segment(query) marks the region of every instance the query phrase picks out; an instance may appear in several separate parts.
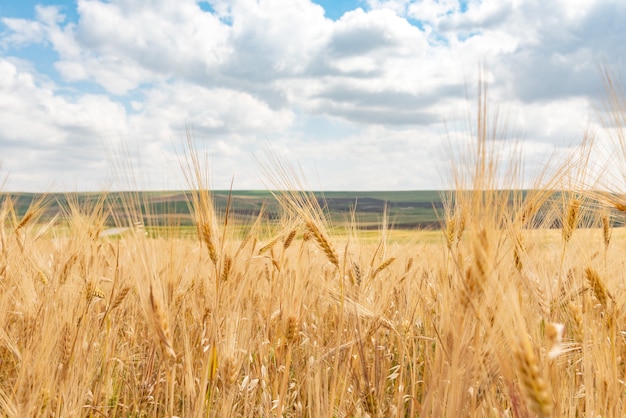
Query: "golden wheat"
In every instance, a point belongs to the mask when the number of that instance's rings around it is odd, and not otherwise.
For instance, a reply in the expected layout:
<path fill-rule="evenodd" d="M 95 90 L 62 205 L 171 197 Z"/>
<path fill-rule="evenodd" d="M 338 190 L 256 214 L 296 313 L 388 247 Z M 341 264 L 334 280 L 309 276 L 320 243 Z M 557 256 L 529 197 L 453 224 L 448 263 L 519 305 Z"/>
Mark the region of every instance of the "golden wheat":
<path fill-rule="evenodd" d="M 596 297 L 603 307 L 607 308 L 608 296 L 608 292 L 605 286 L 603 281 L 597 271 L 590 267 L 585 268 L 585 277 L 589 282 L 594 293 Z"/>
<path fill-rule="evenodd" d="M 495 176 L 501 171 L 488 115 L 480 114 L 471 155 L 457 169 L 456 187 L 443 210 L 441 231 L 393 231 L 385 213 L 376 242 L 354 222 L 333 229 L 316 196 L 283 184 L 278 217 L 237 220 L 236 211 L 216 212 L 201 162 L 192 152 L 187 174 L 192 188 L 189 204 L 198 234 L 190 238 L 186 226 L 159 234 L 139 202 L 125 201 L 126 209 L 100 202 L 84 206 L 72 201 L 59 217 L 48 219 L 45 204 L 36 203 L 21 216 L 8 197 L 0 206 L 0 415 L 9 417 L 36 416 L 511 416 L 624 416 L 626 363 L 623 284 L 626 280 L 618 252 L 626 237 L 621 226 L 626 212 L 616 196 L 589 191 L 586 167 L 556 168 L 556 178 L 523 193 L 505 191 Z M 123 227 L 143 219 L 150 234 L 128 233 L 118 236 L 98 233 L 111 222 Z M 486 95 L 479 103 L 484 114 Z"/>
<path fill-rule="evenodd" d="M 544 376 L 544 374 L 528 338 L 524 336 L 520 338 L 519 345 L 513 349 L 516 361 L 518 375 L 520 379 L 527 399 L 532 409 L 541 417 L 551 417 L 553 406 L 551 389 Z"/>
<path fill-rule="evenodd" d="M 579 213 L 581 202 L 579 199 L 571 199 L 568 203 L 565 220 L 564 218 L 563 223 L 562 229 L 563 239 L 565 243 L 569 242 L 571 238 L 573 233 L 577 226 L 579 218 Z"/>
<path fill-rule="evenodd" d="M 306 220 L 306 226 L 308 230 L 311 234 L 330 262 L 338 268 L 339 268 L 339 259 L 336 252 L 334 248 L 318 226 L 311 220 Z"/>

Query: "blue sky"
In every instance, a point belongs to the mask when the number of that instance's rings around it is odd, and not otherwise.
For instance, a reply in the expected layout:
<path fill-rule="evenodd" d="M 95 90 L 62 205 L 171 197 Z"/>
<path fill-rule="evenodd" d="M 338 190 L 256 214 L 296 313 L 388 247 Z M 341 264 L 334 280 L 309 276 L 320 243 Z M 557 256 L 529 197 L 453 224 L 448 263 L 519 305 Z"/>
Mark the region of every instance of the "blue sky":
<path fill-rule="evenodd" d="M 337 20 L 347 12 L 355 9 L 359 7 L 364 7 L 366 3 L 362 1 L 346 0 L 338 0 L 334 1 L 330 0 L 319 0 L 315 2 L 324 8 L 325 12 L 325 16 L 333 20 Z"/>
<path fill-rule="evenodd" d="M 15 17 L 31 19 L 35 17 L 34 7 L 38 4 L 68 4 L 73 6 L 73 2 L 65 1 L 67 2 L 52 2 L 40 1 L 22 0 L 20 1 L 5 1 L 0 4 L 0 15 L 7 17 Z"/>
<path fill-rule="evenodd" d="M 269 145 L 304 172 L 311 188 L 331 190 L 411 190 L 449 187 L 450 147 L 461 153 L 470 144 L 468 116 L 473 110 L 479 67 L 484 66 L 491 104 L 508 115 L 512 139 L 519 139 L 528 163 L 527 178 L 545 169 L 547 155 L 567 155 L 587 130 L 598 132 L 599 141 L 608 141 L 607 130 L 598 122 L 597 105 L 603 94 L 598 65 L 605 62 L 618 72 L 626 52 L 626 4 L 610 0 L 507 1 L 503 0 L 211 0 L 207 2 L 152 0 L 1 1 L 0 5 L 0 176 L 9 175 L 5 189 L 30 191 L 115 189 L 129 187 L 167 189 L 185 188 L 177 156 L 187 129 L 192 129 L 199 149 L 209 155 L 212 187 L 226 188 L 234 176 L 236 189 L 267 187 L 255 160 Z M 121 154 L 135 167 L 137 184 L 131 185 L 115 156 Z"/>

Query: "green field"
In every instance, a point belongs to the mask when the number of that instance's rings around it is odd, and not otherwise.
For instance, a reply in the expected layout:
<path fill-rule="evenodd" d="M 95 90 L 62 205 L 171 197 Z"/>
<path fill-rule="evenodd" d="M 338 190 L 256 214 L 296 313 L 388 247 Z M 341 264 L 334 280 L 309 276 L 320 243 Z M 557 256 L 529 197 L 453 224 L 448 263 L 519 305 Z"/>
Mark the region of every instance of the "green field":
<path fill-rule="evenodd" d="M 349 221 L 353 212 L 358 226 L 362 229 L 377 229 L 381 226 L 386 208 L 389 229 L 439 229 L 439 222 L 437 214 L 442 209 L 442 196 L 440 191 L 426 191 L 346 192 L 319 192 L 313 193 L 332 224 L 336 226 L 342 225 Z M 193 225 L 190 209 L 191 196 L 189 192 L 181 191 L 159 191 L 157 192 L 111 192 L 107 194 L 103 209 L 107 215 L 107 226 L 124 226 L 130 223 L 140 221 L 149 226 L 173 226 L 184 227 Z M 26 193 L 5 193 L 0 196 L 0 204 L 8 197 L 13 200 L 17 216 L 23 216 L 31 205 L 41 199 L 45 201 L 45 210 L 41 220 L 50 219 L 56 215 L 67 216 L 67 209 L 73 203 L 82 208 L 96 207 L 99 200 L 103 198 L 102 193 L 54 193 L 48 194 Z M 244 224 L 256 219 L 263 208 L 263 217 L 271 221 L 280 218 L 280 206 L 270 191 L 233 191 L 230 200 L 230 212 L 234 220 Z M 224 212 L 228 204 L 229 191 L 217 190 L 211 193 L 217 211 Z"/>
<path fill-rule="evenodd" d="M 76 193 L 52 193 L 48 194 L 26 193 L 0 193 L 0 207 L 9 197 L 18 217 L 24 216 L 30 207 L 36 207 L 38 202 L 42 208 L 38 221 L 45 222 L 55 217 L 69 219 L 75 209 L 86 215 L 100 209 L 104 213 L 105 227 L 125 227 L 136 224 L 142 224 L 155 231 L 167 228 L 195 230 L 191 206 L 192 196 L 190 191 L 147 191 L 143 192 Z M 388 230 L 439 230 L 444 214 L 444 200 L 447 195 L 445 191 L 348 191 L 316 192 L 312 193 L 331 226 L 339 230 L 353 222 L 360 231 L 379 230 L 384 224 Z M 270 225 L 284 218 L 281 206 L 272 192 L 261 190 L 240 190 L 236 191 L 216 190 L 211 192 L 215 210 L 223 215 L 228 208 L 230 223 L 242 226 L 251 225 L 260 215 L 265 222 Z M 560 219 L 544 220 L 542 214 L 549 210 L 548 205 L 561 205 L 562 195 L 555 191 L 544 207 L 538 211 L 537 222 L 544 226 L 560 228 Z M 528 191 L 519 193 L 509 192 L 508 203 L 514 205 L 513 199 L 526 198 Z M 622 226 L 621 217 L 613 217 L 612 226 Z"/>

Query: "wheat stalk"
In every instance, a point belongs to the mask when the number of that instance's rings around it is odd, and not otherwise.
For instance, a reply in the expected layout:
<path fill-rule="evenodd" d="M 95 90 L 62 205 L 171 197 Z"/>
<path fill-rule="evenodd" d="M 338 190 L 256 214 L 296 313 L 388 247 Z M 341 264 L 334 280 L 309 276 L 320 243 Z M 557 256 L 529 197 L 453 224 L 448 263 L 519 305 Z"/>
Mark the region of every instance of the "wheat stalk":
<path fill-rule="evenodd" d="M 216 245 L 214 241 L 213 234 L 213 229 L 210 222 L 200 221 L 198 224 L 198 231 L 201 241 L 205 243 L 209 252 L 209 256 L 214 265 L 217 265 L 218 261 L 218 253 Z"/>
<path fill-rule="evenodd" d="M 611 240 L 612 232 L 611 222 L 609 217 L 607 213 L 606 212 L 602 214 L 601 219 L 602 224 L 603 240 L 605 248 L 605 250 L 608 249 Z"/>
<path fill-rule="evenodd" d="M 375 269 L 371 275 L 370 280 L 372 280 L 381 272 L 390 266 L 396 259 L 395 257 L 391 257 L 383 262 Z"/>
<path fill-rule="evenodd" d="M 576 228 L 578 223 L 579 213 L 581 202 L 579 199 L 570 199 L 567 211 L 567 215 L 563 223 L 562 232 L 563 239 L 565 243 L 569 242 L 572 236 L 573 232 Z"/>
<path fill-rule="evenodd" d="M 171 339 L 171 335 L 169 329 L 169 323 L 165 314 L 162 310 L 154 295 L 152 287 L 150 285 L 150 306 L 153 317 L 153 322 L 161 347 L 163 355 L 172 360 L 176 359 L 176 354 L 172 346 Z"/>
<path fill-rule="evenodd" d="M 65 323 L 61 331 L 61 346 L 60 344 L 61 352 L 60 364 L 61 370 L 61 380 L 64 380 L 67 375 L 69 364 L 71 357 L 73 346 L 73 342 L 71 334 L 71 329 L 69 323 Z"/>
<path fill-rule="evenodd" d="M 290 231 L 290 232 L 285 239 L 283 243 L 283 249 L 287 250 L 286 249 L 290 246 L 294 239 L 298 230 L 294 229 Z"/>
<path fill-rule="evenodd" d="M 224 259 L 222 272 L 221 279 L 224 283 L 228 280 L 232 267 L 233 261 L 231 257 L 227 256 Z"/>
<path fill-rule="evenodd" d="M 355 285 L 360 286 L 362 281 L 362 274 L 360 266 L 357 262 L 352 262 L 352 267 L 349 271 L 351 281 L 353 285 Z"/>
<path fill-rule="evenodd" d="M 570 301 L 567 305 L 569 312 L 572 333 L 575 340 L 579 342 L 583 342 L 584 332 L 584 326 L 583 321 L 582 310 L 580 306 Z"/>
<path fill-rule="evenodd" d="M 298 327 L 299 329 L 298 321 L 296 317 L 292 315 L 287 317 L 285 328 L 286 329 L 285 334 L 285 339 L 288 344 L 291 344 L 295 342 L 298 336 Z"/>
<path fill-rule="evenodd" d="M 606 308 L 609 296 L 608 292 L 601 278 L 597 272 L 593 268 L 589 267 L 585 269 L 585 277 L 589 282 L 594 293 L 596 297 L 605 309 Z"/>
<path fill-rule="evenodd" d="M 122 303 L 131 289 L 130 287 L 126 286 L 125 286 L 118 292 L 116 296 L 111 305 L 110 310 L 113 310 L 119 307 Z"/>
<path fill-rule="evenodd" d="M 276 236 L 266 244 L 259 249 L 258 254 L 261 255 L 263 254 L 274 247 L 282 238 L 280 234 Z"/>
<path fill-rule="evenodd" d="M 456 222 L 455 218 L 449 218 L 446 223 L 445 226 L 445 231 L 444 235 L 446 239 L 446 243 L 448 250 L 452 250 L 453 245 L 457 236 L 457 233 Z"/>
<path fill-rule="evenodd" d="M 224 356 L 224 359 L 220 363 L 218 369 L 220 379 L 226 387 L 231 387 L 237 380 L 240 370 L 235 360 L 232 356 Z"/>
<path fill-rule="evenodd" d="M 548 383 L 543 376 L 542 370 L 528 337 L 522 336 L 519 340 L 517 345 L 513 350 L 516 362 L 517 372 L 523 387 L 523 391 L 532 410 L 536 412 L 540 417 L 551 417 L 553 407 L 551 389 Z"/>
<path fill-rule="evenodd" d="M 311 220 L 307 220 L 305 223 L 308 231 L 310 232 L 315 240 L 319 246 L 323 251 L 330 262 L 338 268 L 339 268 L 339 260 L 336 252 L 330 242 L 325 236 L 317 225 Z"/>

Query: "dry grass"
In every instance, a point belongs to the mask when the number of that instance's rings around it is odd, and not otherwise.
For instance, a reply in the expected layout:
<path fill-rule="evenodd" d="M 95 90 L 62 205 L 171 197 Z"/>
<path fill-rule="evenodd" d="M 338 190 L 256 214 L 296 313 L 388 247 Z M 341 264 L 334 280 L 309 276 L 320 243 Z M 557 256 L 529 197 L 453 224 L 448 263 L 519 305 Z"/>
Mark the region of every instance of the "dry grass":
<path fill-rule="evenodd" d="M 195 191 L 191 203 L 197 220 L 198 238 L 177 237 L 175 229 L 165 237 L 150 237 L 132 225 L 120 238 L 101 233 L 106 219 L 106 200 L 87 207 L 72 203 L 64 216 L 46 224 L 38 221 L 46 202 L 38 202 L 19 220 L 10 200 L 4 200 L 0 211 L 0 408 L 3 416 L 138 416 L 307 416 L 311 417 L 386 416 L 491 416 L 532 417 L 622 416 L 626 412 L 625 269 L 622 260 L 626 234 L 611 223 L 623 216 L 606 196 L 586 191 L 584 167 L 561 169 L 526 195 L 500 191 L 508 187 L 497 180 L 498 164 L 510 165 L 507 179 L 515 183 L 519 161 L 503 162 L 494 148 L 499 131 L 490 128 L 485 95 L 481 96 L 475 148 L 467 159 L 469 172 L 457 172 L 457 190 L 448 196 L 440 231 L 394 233 L 383 228 L 375 239 L 354 227 L 336 237 L 317 200 L 304 192 L 296 174 L 271 156 L 266 160 L 284 210 L 283 218 L 268 226 L 261 216 L 240 239 L 230 232 L 231 214 L 214 210 L 203 163 L 191 146 L 183 160 L 190 185 Z M 141 221 L 140 202 L 129 202 L 130 219 Z M 559 200 L 550 202 L 557 184 L 567 184 Z"/>

